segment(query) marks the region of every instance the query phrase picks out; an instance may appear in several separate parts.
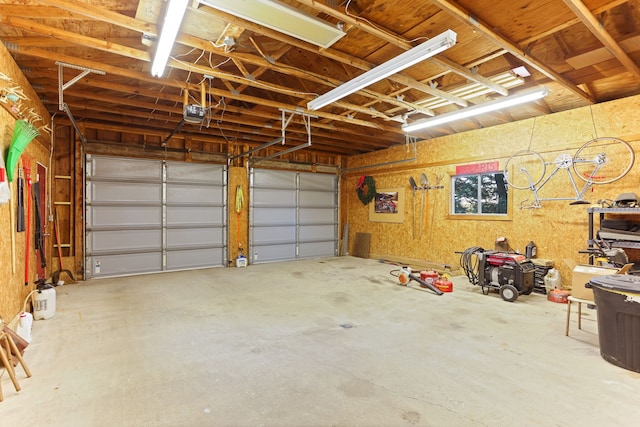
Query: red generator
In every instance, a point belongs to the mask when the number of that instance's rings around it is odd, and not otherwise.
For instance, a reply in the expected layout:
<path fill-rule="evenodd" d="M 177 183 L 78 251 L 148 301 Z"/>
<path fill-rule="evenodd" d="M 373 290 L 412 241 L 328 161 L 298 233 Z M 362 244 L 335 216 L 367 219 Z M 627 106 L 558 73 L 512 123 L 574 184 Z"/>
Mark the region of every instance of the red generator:
<path fill-rule="evenodd" d="M 484 295 L 488 294 L 491 289 L 497 290 L 504 301 L 514 302 L 520 294 L 528 295 L 533 291 L 535 280 L 534 275 L 535 271 L 535 267 L 533 263 L 523 255 L 515 253 L 493 251 L 477 252 L 478 262 L 478 285 L 482 288 Z"/>

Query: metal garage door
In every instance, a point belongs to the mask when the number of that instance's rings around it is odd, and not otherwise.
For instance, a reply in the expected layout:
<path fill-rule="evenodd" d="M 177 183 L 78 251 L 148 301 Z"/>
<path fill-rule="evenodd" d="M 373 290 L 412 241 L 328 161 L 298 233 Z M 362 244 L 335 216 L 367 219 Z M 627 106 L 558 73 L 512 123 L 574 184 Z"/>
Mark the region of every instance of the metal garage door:
<path fill-rule="evenodd" d="M 250 248 L 250 261 L 254 263 L 279 261 L 337 255 L 338 247 L 338 181 L 335 175 L 312 173 L 251 169 Z"/>
<path fill-rule="evenodd" d="M 136 274 L 226 265 L 226 171 L 225 166 L 97 156 L 88 155 L 86 165 L 86 227 L 85 278 Z"/>

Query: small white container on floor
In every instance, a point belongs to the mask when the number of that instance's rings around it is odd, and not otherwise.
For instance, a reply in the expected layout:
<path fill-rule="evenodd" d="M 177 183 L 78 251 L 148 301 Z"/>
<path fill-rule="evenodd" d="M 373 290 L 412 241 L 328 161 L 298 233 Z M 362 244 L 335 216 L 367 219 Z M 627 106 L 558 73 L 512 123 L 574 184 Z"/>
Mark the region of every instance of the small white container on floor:
<path fill-rule="evenodd" d="M 45 320 L 51 318 L 55 315 L 56 309 L 56 293 L 54 288 L 49 288 L 38 291 L 34 295 L 33 301 L 34 305 L 34 320 Z"/>

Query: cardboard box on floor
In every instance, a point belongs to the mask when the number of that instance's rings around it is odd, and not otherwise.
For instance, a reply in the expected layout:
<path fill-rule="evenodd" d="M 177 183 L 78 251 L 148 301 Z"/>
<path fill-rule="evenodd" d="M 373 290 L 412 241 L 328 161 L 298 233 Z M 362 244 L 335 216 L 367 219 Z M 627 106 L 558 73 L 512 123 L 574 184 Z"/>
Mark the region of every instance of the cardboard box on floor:
<path fill-rule="evenodd" d="M 609 266 L 587 265 L 582 264 L 578 265 L 572 260 L 565 260 L 565 263 L 572 268 L 572 284 L 571 295 L 577 298 L 594 301 L 593 290 L 584 286 L 594 277 L 606 275 L 621 274 L 625 274 L 634 264 L 627 264 L 621 268 Z"/>

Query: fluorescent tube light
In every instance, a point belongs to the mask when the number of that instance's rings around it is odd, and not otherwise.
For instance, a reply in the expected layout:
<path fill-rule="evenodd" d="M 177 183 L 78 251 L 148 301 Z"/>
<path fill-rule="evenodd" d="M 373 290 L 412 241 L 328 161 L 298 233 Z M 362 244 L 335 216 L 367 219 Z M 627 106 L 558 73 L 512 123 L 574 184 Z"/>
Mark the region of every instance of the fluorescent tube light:
<path fill-rule="evenodd" d="M 529 102 L 545 97 L 548 93 L 548 89 L 544 86 L 536 89 L 521 92 L 517 94 L 493 101 L 475 105 L 474 106 L 416 121 L 410 124 L 406 124 L 402 126 L 403 131 L 408 133 L 466 118 Z"/>
<path fill-rule="evenodd" d="M 315 17 L 303 13 L 292 7 L 274 0 L 199 0 L 199 3 L 247 20 L 271 29 L 327 49 L 346 34 L 337 27 Z"/>
<path fill-rule="evenodd" d="M 166 66 L 169 56 L 174 44 L 177 34 L 182 22 L 189 0 L 169 0 L 162 28 L 152 66 L 151 73 L 153 77 L 161 77 Z"/>
<path fill-rule="evenodd" d="M 308 103 L 306 107 L 310 110 L 317 110 L 329 104 L 337 101 L 349 95 L 389 76 L 397 73 L 405 69 L 439 53 L 453 46 L 456 42 L 457 34 L 451 30 L 447 30 L 439 35 L 366 72 L 355 78 L 318 97 Z"/>

